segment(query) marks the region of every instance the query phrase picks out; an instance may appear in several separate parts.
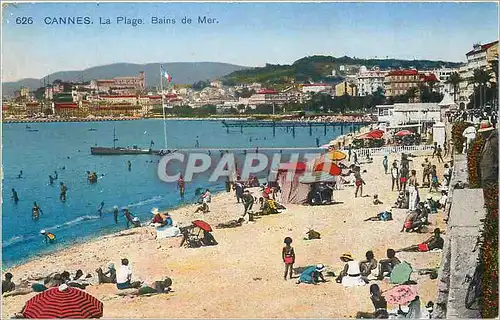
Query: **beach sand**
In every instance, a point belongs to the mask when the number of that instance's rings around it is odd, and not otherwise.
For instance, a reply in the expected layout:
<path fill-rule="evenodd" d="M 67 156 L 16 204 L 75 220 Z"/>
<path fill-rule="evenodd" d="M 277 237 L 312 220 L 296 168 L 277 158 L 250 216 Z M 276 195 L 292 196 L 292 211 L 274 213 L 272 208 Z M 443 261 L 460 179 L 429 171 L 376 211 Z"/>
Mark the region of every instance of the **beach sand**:
<path fill-rule="evenodd" d="M 283 318 L 299 318 L 354 317 L 357 311 L 374 311 L 369 296 L 369 285 L 355 288 L 344 288 L 331 277 L 326 277 L 329 282 L 316 285 L 296 284 L 296 279 L 283 281 L 284 265 L 280 257 L 285 236 L 292 236 L 296 255 L 295 268 L 321 263 L 337 275 L 344 265 L 339 258 L 344 252 L 351 252 L 357 260 L 363 260 L 366 250 L 373 250 L 376 260 L 384 259 L 387 247 L 396 249 L 425 241 L 436 226 L 445 229 L 442 212 L 431 215 L 428 233 L 421 234 L 400 232 L 407 210 L 393 209 L 394 220 L 389 222 L 362 222 L 366 218 L 375 215 L 393 204 L 398 193 L 390 191 L 391 177 L 383 173 L 382 157 L 374 157 L 374 163 L 362 165 L 362 171 L 366 168 L 364 194 L 371 197 L 354 198 L 354 186 L 334 192 L 334 199 L 342 203 L 326 206 L 312 206 L 289 205 L 281 214 L 258 217 L 255 223 L 229 229 L 215 229 L 213 235 L 220 244 L 216 246 L 197 248 L 179 248 L 181 238 L 153 240 L 153 227 L 131 229 L 68 248 L 49 255 L 42 256 L 10 269 L 16 283 L 22 278 L 35 274 L 45 275 L 57 271 L 82 269 L 95 275 L 94 270 L 112 261 L 119 267 L 121 257 L 128 257 L 134 277 L 149 283 L 167 276 L 173 278 L 172 293 L 147 297 L 119 297 L 115 285 L 110 284 L 87 287 L 87 291 L 103 301 L 105 318 Z M 213 196 L 209 214 L 195 215 L 193 205 L 170 211 L 174 221 L 188 224 L 195 219 L 202 219 L 214 226 L 218 223 L 238 218 L 243 212 L 243 205 L 237 204 L 232 192 Z M 441 253 L 398 253 L 398 257 L 409 262 L 414 269 L 439 267 Z M 421 301 L 435 300 L 437 292 L 437 280 L 431 280 L 428 275 L 420 276 L 415 271 L 411 278 L 417 282 Z M 36 293 L 21 296 L 3 298 L 3 318 L 20 311 L 26 301 Z M 410 169 L 415 169 L 420 183 L 423 157 L 419 156 L 410 163 Z M 321 239 L 307 241 L 303 239 L 309 227 L 321 232 Z M 387 279 L 377 282 L 384 291 L 392 286 Z M 372 196 L 376 193 L 384 204 L 376 206 L 372 204 Z M 438 177 L 442 180 L 443 164 L 438 164 Z M 419 191 L 424 200 L 428 193 L 427 189 Z M 389 155 L 389 165 L 395 159 L 398 155 Z M 434 192 L 434 200 L 441 196 Z"/>

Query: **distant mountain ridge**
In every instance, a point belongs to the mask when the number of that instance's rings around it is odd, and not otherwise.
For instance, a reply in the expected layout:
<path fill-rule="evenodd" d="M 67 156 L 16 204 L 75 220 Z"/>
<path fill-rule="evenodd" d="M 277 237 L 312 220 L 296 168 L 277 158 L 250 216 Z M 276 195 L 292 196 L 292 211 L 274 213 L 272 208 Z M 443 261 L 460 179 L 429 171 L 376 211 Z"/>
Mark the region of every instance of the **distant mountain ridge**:
<path fill-rule="evenodd" d="M 133 76 L 138 75 L 141 70 L 145 72 L 147 86 L 155 86 L 160 84 L 160 66 L 161 64 L 172 77 L 172 83 L 181 84 L 192 84 L 198 81 L 219 78 L 236 71 L 245 69 L 249 67 L 217 62 L 175 62 L 171 63 L 151 63 L 145 64 L 123 63 L 118 63 L 93 67 L 77 71 L 62 71 L 53 73 L 48 75 L 50 83 L 57 79 L 64 81 L 78 82 L 82 80 L 87 81 L 95 79 L 106 79 L 123 76 Z M 44 85 L 42 79 L 25 78 L 15 82 L 8 82 L 2 83 L 3 95 L 13 95 L 14 91 L 19 89 L 23 86 L 34 90 Z"/>

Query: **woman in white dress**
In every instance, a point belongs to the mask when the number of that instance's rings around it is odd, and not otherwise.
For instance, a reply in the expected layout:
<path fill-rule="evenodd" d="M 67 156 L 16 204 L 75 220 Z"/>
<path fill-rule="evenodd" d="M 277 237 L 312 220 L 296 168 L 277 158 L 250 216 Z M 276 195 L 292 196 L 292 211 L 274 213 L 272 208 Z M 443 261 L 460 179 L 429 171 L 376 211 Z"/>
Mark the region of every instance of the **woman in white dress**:
<path fill-rule="evenodd" d="M 346 287 L 363 286 L 367 283 L 362 279 L 360 269 L 360 265 L 359 261 L 354 260 L 354 259 L 350 253 L 345 253 L 340 257 L 341 261 L 346 263 L 344 267 L 336 281 Z"/>

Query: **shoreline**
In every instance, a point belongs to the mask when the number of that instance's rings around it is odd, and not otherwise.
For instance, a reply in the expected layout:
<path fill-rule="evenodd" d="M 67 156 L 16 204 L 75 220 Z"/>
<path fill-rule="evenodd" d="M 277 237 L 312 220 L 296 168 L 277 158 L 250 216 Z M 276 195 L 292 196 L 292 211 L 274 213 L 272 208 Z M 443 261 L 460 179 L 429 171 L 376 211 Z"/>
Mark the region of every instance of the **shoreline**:
<path fill-rule="evenodd" d="M 117 121 L 147 120 L 164 120 L 163 117 L 120 117 L 82 118 L 31 118 L 9 119 L 2 117 L 2 124 L 11 123 L 44 123 L 67 122 L 94 122 Z M 332 122 L 324 121 L 306 120 L 284 119 L 271 119 L 273 118 L 256 119 L 252 116 L 247 116 L 245 117 L 172 117 L 168 117 L 164 119 L 167 120 L 200 121 L 252 121 L 252 120 L 259 121 L 293 122 L 312 123 L 335 123 L 340 125 L 345 124 L 360 124 L 367 125 L 371 123 L 375 123 L 377 122 L 357 121 L 340 121 Z"/>
<path fill-rule="evenodd" d="M 117 264 L 120 258 L 127 257 L 131 262 L 135 278 L 149 282 L 168 276 L 172 278 L 174 293 L 150 297 L 124 298 L 116 296 L 116 287 L 112 285 L 91 286 L 85 290 L 104 302 L 104 318 L 142 317 L 169 318 L 264 317 L 353 317 L 356 311 L 368 311 L 372 309 L 368 291 L 369 285 L 358 288 L 344 288 L 329 277 L 330 282 L 316 286 L 296 285 L 295 280 L 283 282 L 280 252 L 284 236 L 291 236 L 297 255 L 296 268 L 323 262 L 330 271 L 338 272 L 342 265 L 338 258 L 343 252 L 350 252 L 359 260 L 363 258 L 365 251 L 372 250 L 378 260 L 384 258 L 386 247 L 399 248 L 425 240 L 430 234 L 399 233 L 405 215 L 405 210 L 394 209 L 394 222 L 360 222 L 366 217 L 376 214 L 394 201 L 397 195 L 397 191 L 390 191 L 390 177 L 382 172 L 381 157 L 374 155 L 374 163 L 362 165 L 367 170 L 365 194 L 377 193 L 385 205 L 374 206 L 369 198 L 353 198 L 354 187 L 334 191 L 334 198 L 339 204 L 327 206 L 313 206 L 289 205 L 280 215 L 258 216 L 255 224 L 244 224 L 240 227 L 227 229 L 214 229 L 213 234 L 220 245 L 200 248 L 179 248 L 180 238 L 154 240 L 149 227 L 135 228 L 106 235 L 47 254 L 10 268 L 16 283 L 22 278 L 30 275 L 79 269 L 94 274 L 95 267 L 102 267 L 111 261 Z M 238 218 L 243 213 L 243 206 L 235 202 L 234 193 L 222 191 L 213 196 L 209 214 L 193 214 L 196 204 L 187 204 L 169 211 L 174 221 L 183 225 L 197 219 L 205 220 L 214 228 L 216 224 Z M 441 253 L 399 253 L 398 257 L 411 263 L 414 269 L 439 266 Z M 422 301 L 436 300 L 437 281 L 414 273 L 413 279 L 418 281 Z M 21 308 L 25 301 L 35 294 L 3 298 L 3 316 L 10 316 Z M 321 232 L 321 239 L 309 241 L 301 240 L 309 227 Z M 441 211 L 436 215 L 430 216 L 431 228 L 443 226 L 443 215 Z M 268 308 L 259 308 L 270 296 L 281 296 Z M 424 157 L 417 157 L 411 165 L 421 177 L 420 163 Z M 159 304 L 169 304 L 169 310 L 177 310 L 175 314 L 153 307 Z M 324 300 L 336 297 L 336 304 L 325 306 Z M 389 287 L 388 281 L 377 281 L 383 291 Z M 399 154 L 391 154 L 389 159 L 399 158 Z M 311 301 L 311 294 L 322 298 Z M 421 196 L 425 197 L 427 190 L 421 190 Z M 218 288 L 217 295 L 213 294 L 213 287 Z"/>

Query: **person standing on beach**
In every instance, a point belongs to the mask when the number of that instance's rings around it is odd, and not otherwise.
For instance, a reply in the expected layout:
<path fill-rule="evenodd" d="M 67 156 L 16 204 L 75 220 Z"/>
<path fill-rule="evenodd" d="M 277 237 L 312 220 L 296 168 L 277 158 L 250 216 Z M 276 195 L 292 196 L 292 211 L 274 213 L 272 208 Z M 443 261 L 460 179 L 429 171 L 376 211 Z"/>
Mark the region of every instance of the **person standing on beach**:
<path fill-rule="evenodd" d="M 393 165 L 391 169 L 392 186 L 391 190 L 394 191 L 395 184 L 398 192 L 400 190 L 399 179 L 399 170 L 396 162 L 393 162 Z"/>
<path fill-rule="evenodd" d="M 38 206 L 36 202 L 34 202 L 32 210 L 32 219 L 34 220 L 38 220 L 40 214 L 43 214 L 43 212 L 39 206 Z"/>
<path fill-rule="evenodd" d="M 18 195 L 15 189 L 13 187 L 12 189 L 12 198 L 15 204 L 17 204 L 19 200 Z"/>
<path fill-rule="evenodd" d="M 412 169 L 410 179 L 409 177 L 408 182 L 409 188 L 408 186 L 409 194 L 409 210 L 412 211 L 416 209 L 416 206 L 418 202 L 418 190 L 417 188 L 418 184 L 417 180 L 416 171 Z"/>
<path fill-rule="evenodd" d="M 434 157 L 437 153 L 438 146 L 436 141 L 435 143 L 434 141 L 433 150 L 432 159 L 434 159 Z"/>
<path fill-rule="evenodd" d="M 237 203 L 240 203 L 240 198 L 242 197 L 244 190 L 243 184 L 238 180 L 235 184 L 234 188 L 235 190 L 236 200 L 237 198 Z"/>
<path fill-rule="evenodd" d="M 409 171 L 407 167 L 406 166 L 402 164 L 399 173 L 400 171 L 400 190 L 403 190 L 401 191 L 406 192 L 406 188 Z"/>
<path fill-rule="evenodd" d="M 179 191 L 181 199 L 184 199 L 185 187 L 185 183 L 182 175 L 180 175 L 180 177 L 177 182 L 177 187 Z"/>
<path fill-rule="evenodd" d="M 442 155 L 443 149 L 442 151 L 441 145 L 438 145 L 436 152 L 436 157 L 437 155 L 438 161 L 439 163 L 443 163 L 444 161 Z"/>
<path fill-rule="evenodd" d="M 429 189 L 429 192 L 432 192 L 432 188 L 433 188 L 437 191 L 436 192 L 438 191 L 439 183 L 437 175 L 437 170 L 436 165 L 432 165 L 431 170 L 430 168 L 431 181 Z"/>
<path fill-rule="evenodd" d="M 99 208 L 98 206 L 97 213 L 98 213 L 101 218 L 102 216 L 102 211 L 104 206 L 104 202 L 101 202 Z"/>
<path fill-rule="evenodd" d="M 66 195 L 67 189 L 66 185 L 62 182 L 60 182 L 60 200 L 64 202 L 65 200 L 66 202 Z"/>
<path fill-rule="evenodd" d="M 429 162 L 428 158 L 425 158 L 424 162 L 422 165 L 423 169 L 422 182 L 423 186 L 426 182 L 430 184 L 430 180 L 429 178 L 431 166 L 432 165 L 431 162 Z"/>
<path fill-rule="evenodd" d="M 113 213 L 115 224 L 118 224 L 118 217 L 119 211 L 118 206 L 115 205 L 113 208 Z"/>
<path fill-rule="evenodd" d="M 388 159 L 387 155 L 385 155 L 383 161 L 383 165 L 385 174 L 389 173 L 388 172 Z"/>
<path fill-rule="evenodd" d="M 249 212 L 251 210 L 254 203 L 254 198 L 250 193 L 248 190 L 245 190 L 241 198 L 244 206 L 244 210 L 243 219 L 246 215 L 248 211 L 249 217 L 249 221 L 254 221 L 253 216 L 253 214 Z"/>
<path fill-rule="evenodd" d="M 282 250 L 282 258 L 285 265 L 284 279 L 286 282 L 287 278 L 288 273 L 289 274 L 289 278 L 292 279 L 293 269 L 293 265 L 295 260 L 295 256 L 294 249 L 291 245 L 292 241 L 292 238 L 288 237 L 287 236 L 284 240 L 285 245 Z"/>
<path fill-rule="evenodd" d="M 357 167 L 355 172 L 354 173 L 356 189 L 355 192 L 355 198 L 357 198 L 358 192 L 359 190 L 360 192 L 360 197 L 362 197 L 363 188 L 363 184 L 366 184 L 362 178 L 361 176 L 360 169 L 361 168 Z"/>

